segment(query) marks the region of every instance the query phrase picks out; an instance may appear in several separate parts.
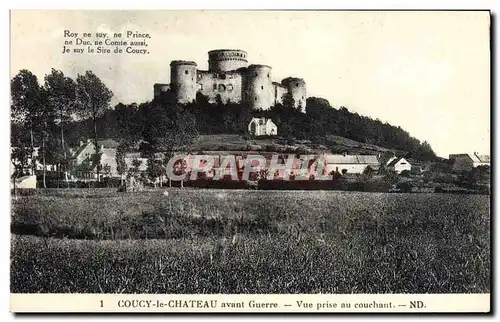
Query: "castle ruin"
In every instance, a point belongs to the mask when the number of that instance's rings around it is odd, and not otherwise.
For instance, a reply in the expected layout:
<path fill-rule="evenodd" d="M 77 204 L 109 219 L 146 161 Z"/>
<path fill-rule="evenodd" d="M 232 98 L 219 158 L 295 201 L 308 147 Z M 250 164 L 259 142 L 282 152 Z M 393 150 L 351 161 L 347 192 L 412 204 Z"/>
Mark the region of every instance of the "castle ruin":
<path fill-rule="evenodd" d="M 197 93 L 201 93 L 208 98 L 209 102 L 216 103 L 218 95 L 223 103 L 244 103 L 255 109 L 268 109 L 275 104 L 282 103 L 286 93 L 294 100 L 294 107 L 305 113 L 306 101 L 306 82 L 301 78 L 288 77 L 279 82 L 273 82 L 271 75 L 272 67 L 265 65 L 254 64 L 248 65 L 247 52 L 242 50 L 234 49 L 221 49 L 208 51 L 208 70 L 199 70 L 196 63 L 192 61 L 175 60 L 170 63 L 170 84 L 154 84 L 154 97 L 158 96 L 163 92 L 171 90 L 179 103 L 188 103 L 195 102 Z"/>

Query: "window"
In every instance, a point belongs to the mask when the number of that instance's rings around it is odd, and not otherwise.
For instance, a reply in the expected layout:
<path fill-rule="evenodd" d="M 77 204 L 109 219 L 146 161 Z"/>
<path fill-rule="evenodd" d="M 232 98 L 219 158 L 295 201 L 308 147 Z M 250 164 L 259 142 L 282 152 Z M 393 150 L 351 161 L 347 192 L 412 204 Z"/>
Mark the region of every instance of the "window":
<path fill-rule="evenodd" d="M 262 91 L 264 88 L 264 86 L 261 86 Z"/>
<path fill-rule="evenodd" d="M 214 91 L 217 90 L 217 85 L 215 84 L 213 84 L 213 89 Z"/>
<path fill-rule="evenodd" d="M 296 83 L 296 87 L 299 87 L 299 85 L 300 84 Z"/>
<path fill-rule="evenodd" d="M 185 74 L 187 75 L 189 73 L 188 70 L 185 70 Z"/>
<path fill-rule="evenodd" d="M 226 90 L 226 88 L 224 84 L 219 84 L 218 88 L 219 92 L 222 92 Z"/>
<path fill-rule="evenodd" d="M 254 100 L 257 101 L 257 97 L 255 97 Z"/>
<path fill-rule="evenodd" d="M 228 86 L 227 84 L 227 90 L 229 91 L 233 91 L 233 85 L 229 84 Z"/>
<path fill-rule="evenodd" d="M 270 74 L 268 72 L 267 77 L 270 78 Z"/>

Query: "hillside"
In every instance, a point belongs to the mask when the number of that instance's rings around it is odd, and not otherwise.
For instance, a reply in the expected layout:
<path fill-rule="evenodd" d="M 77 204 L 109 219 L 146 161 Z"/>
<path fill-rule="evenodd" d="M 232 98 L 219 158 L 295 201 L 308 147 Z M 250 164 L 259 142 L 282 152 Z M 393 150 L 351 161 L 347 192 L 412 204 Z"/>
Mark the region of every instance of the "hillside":
<path fill-rule="evenodd" d="M 153 152 L 171 148 L 173 144 L 187 145 L 193 150 L 227 151 L 236 150 L 274 151 L 291 152 L 297 150 L 302 151 L 359 154 L 381 154 L 389 152 L 417 160 L 426 161 L 436 160 L 436 156 L 428 143 L 417 139 L 400 127 L 359 115 L 348 110 L 344 107 L 336 108 L 331 106 L 327 100 L 312 97 L 307 100 L 306 113 L 301 113 L 297 109 L 277 104 L 268 110 L 253 110 L 242 104 L 210 104 L 200 96 L 195 103 L 185 105 L 175 104 L 168 95 L 147 103 L 127 105 L 119 104 L 102 115 L 97 121 L 98 136 L 116 138 L 129 142 L 149 142 L 148 151 Z M 277 126 L 279 137 L 265 138 L 251 138 L 247 135 L 249 122 L 254 117 L 263 117 L 271 119 Z M 78 146 L 78 141 L 92 133 L 93 125 L 89 119 L 74 123 L 71 129 L 67 127 L 66 139 L 73 146 Z"/>
<path fill-rule="evenodd" d="M 313 153 L 341 153 L 345 152 L 349 154 L 379 154 L 390 152 L 397 154 L 405 154 L 405 152 L 381 147 L 371 144 L 362 143 L 342 137 L 333 135 L 329 135 L 325 145 L 314 143 L 308 140 L 292 140 L 279 137 L 260 137 L 254 138 L 236 134 L 207 134 L 205 135 L 199 135 L 189 148 L 195 151 L 256 151 L 279 152 L 292 152 L 297 151 Z"/>

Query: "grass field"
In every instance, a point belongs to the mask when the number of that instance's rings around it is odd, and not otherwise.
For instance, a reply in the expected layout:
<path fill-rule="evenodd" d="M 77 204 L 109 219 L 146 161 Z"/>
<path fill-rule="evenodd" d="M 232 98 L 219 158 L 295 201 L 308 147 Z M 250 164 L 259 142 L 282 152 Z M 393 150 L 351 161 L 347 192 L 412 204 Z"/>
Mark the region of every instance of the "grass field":
<path fill-rule="evenodd" d="M 476 195 L 420 194 L 394 194 L 327 191 L 279 191 L 171 189 L 166 197 L 162 191 L 120 194 L 108 189 L 61 189 L 45 191 L 38 195 L 16 198 L 12 203 L 11 292 L 195 293 L 457 293 L 490 292 L 490 221 L 489 196 Z"/>

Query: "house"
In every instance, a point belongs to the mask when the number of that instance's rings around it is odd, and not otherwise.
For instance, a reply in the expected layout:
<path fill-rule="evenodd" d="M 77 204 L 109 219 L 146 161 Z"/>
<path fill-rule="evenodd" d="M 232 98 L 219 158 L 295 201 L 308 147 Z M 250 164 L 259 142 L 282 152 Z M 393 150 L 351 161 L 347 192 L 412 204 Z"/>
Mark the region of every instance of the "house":
<path fill-rule="evenodd" d="M 394 171 L 399 174 L 404 171 L 406 170 L 411 171 L 412 166 L 411 165 L 405 158 L 401 157 L 393 157 L 387 161 L 386 166 L 389 169 Z"/>
<path fill-rule="evenodd" d="M 80 146 L 74 153 L 72 158 L 73 172 L 76 177 L 90 179 L 97 179 L 97 163 L 91 159 L 96 151 L 94 141 L 89 139 L 85 142 L 80 142 Z M 111 139 L 100 139 L 97 141 L 100 149 L 101 157 L 99 161 L 101 170 L 100 175 L 101 177 L 105 176 L 118 177 L 116 158 L 116 150 L 118 143 Z"/>
<path fill-rule="evenodd" d="M 277 135 L 277 127 L 275 123 L 270 119 L 262 118 L 252 118 L 248 126 L 248 130 L 250 134 L 257 136 L 272 135 Z"/>
<path fill-rule="evenodd" d="M 455 171 L 468 171 L 475 167 L 482 166 L 490 166 L 490 155 L 481 155 L 476 152 L 472 154 L 449 154 L 449 160 L 453 161 L 452 170 Z"/>
<path fill-rule="evenodd" d="M 332 172 L 345 173 L 362 173 L 369 167 L 374 170 L 378 170 L 379 166 L 379 161 L 376 155 L 352 155 L 344 154 L 340 155 L 326 154 L 324 155 L 325 167 L 325 174 L 331 174 Z"/>

